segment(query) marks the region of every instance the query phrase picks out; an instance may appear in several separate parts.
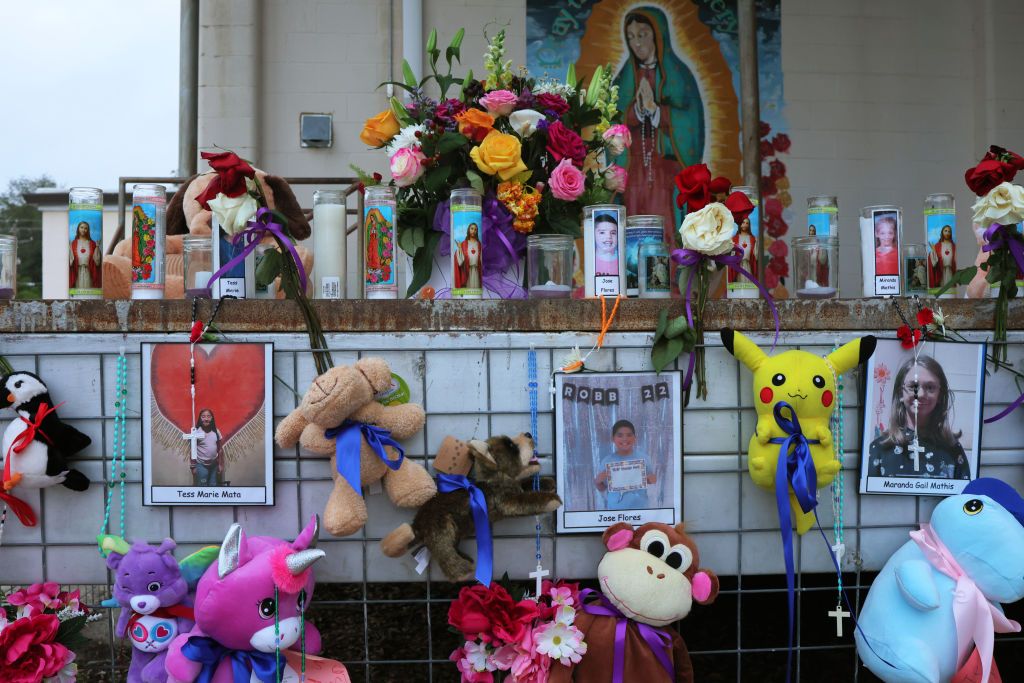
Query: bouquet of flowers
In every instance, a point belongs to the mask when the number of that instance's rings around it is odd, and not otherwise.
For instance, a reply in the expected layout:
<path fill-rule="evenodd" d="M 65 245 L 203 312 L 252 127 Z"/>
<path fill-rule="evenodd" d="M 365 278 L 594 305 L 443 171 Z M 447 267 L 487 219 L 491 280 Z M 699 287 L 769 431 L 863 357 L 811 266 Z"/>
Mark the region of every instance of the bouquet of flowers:
<path fill-rule="evenodd" d="M 483 241 L 492 231 L 500 233 L 493 249 L 484 250 L 485 273 L 501 273 L 524 253 L 527 235 L 533 232 L 579 236 L 583 206 L 607 202 L 625 189 L 626 170 L 604 161 L 621 153 L 631 142 L 628 128 L 618 124 L 617 87 L 612 85 L 610 68 L 598 67 L 588 84 L 578 83 L 572 66 L 563 81 L 533 78 L 524 70 L 513 72 L 505 56 L 503 29 L 490 42 L 485 57 L 486 79 L 475 80 L 471 71 L 463 77 L 452 76 L 453 60 L 459 61 L 464 29 L 459 30 L 445 51 L 447 72 L 438 72 L 437 32 L 432 30 L 426 47 L 431 74 L 418 81 L 407 63 L 403 65 L 404 81 L 390 83 L 409 92 L 408 105 L 391 98 L 390 108 L 368 119 L 359 139 L 388 153 L 391 181 L 397 188 L 399 246 L 413 257 L 413 277 L 407 294 L 413 294 L 429 279 L 434 252 L 449 254 L 448 196 L 452 187 L 472 187 L 484 196 Z M 355 168 L 363 183 L 375 184 L 383 180 Z M 440 95 L 436 99 L 426 93 L 432 81 Z"/>
<path fill-rule="evenodd" d="M 450 659 L 456 663 L 463 683 L 490 683 L 503 680 L 513 683 L 542 683 L 547 680 L 552 665 L 578 663 L 587 650 L 581 631 L 573 625 L 577 610 L 581 605 L 578 585 L 574 583 L 543 581 L 541 597 L 515 600 L 507 589 L 499 583 L 492 583 L 490 587 L 479 585 L 464 587 L 449 609 L 449 624 L 465 638 L 465 643 L 451 654 Z"/>
<path fill-rule="evenodd" d="M 80 591 L 62 591 L 60 585 L 54 582 L 34 584 L 8 594 L 0 607 L 0 680 L 9 683 L 39 683 L 45 681 L 57 683 L 72 683 L 76 680 L 77 670 L 73 648 L 80 647 L 84 642 L 81 632 L 87 622 L 101 618 L 80 601 Z"/>

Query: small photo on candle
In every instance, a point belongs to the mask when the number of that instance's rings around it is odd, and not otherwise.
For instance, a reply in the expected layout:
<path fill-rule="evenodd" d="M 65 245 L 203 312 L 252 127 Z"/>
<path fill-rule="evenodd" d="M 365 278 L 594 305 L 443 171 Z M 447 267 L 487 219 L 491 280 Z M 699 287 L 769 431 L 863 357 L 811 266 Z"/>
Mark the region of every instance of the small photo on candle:
<path fill-rule="evenodd" d="M 619 213 L 614 211 L 595 211 L 594 220 L 595 275 L 600 276 L 619 276 Z"/>
<path fill-rule="evenodd" d="M 890 493 L 914 495 L 954 495 L 960 493 L 966 484 L 977 477 L 985 374 L 985 343 L 919 342 L 915 348 L 905 349 L 901 340 L 880 340 L 868 363 L 866 401 L 863 429 L 860 492 L 865 493 Z"/>
<path fill-rule="evenodd" d="M 899 221 L 898 212 L 894 211 L 873 211 L 875 276 L 898 276 L 900 247 L 899 242 Z"/>

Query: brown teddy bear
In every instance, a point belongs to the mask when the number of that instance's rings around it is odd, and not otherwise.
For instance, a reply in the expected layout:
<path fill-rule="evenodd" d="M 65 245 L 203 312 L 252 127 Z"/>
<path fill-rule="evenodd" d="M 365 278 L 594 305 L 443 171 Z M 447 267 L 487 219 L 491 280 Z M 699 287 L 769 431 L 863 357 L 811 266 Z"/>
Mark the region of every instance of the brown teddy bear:
<path fill-rule="evenodd" d="M 211 171 L 193 176 L 183 183 L 168 203 L 166 217 L 165 263 L 165 299 L 184 298 L 183 268 L 183 236 L 188 235 L 211 235 L 211 211 L 202 207 L 197 199 L 217 174 Z M 288 229 L 297 241 L 307 239 L 311 233 L 310 223 L 300 206 L 289 184 L 281 177 L 256 169 L 256 180 L 270 208 L 279 212 L 288 219 Z M 110 254 L 104 257 L 102 278 L 104 299 L 131 299 L 131 239 L 121 239 Z M 307 273 L 312 273 L 313 255 L 301 246 L 296 247 Z"/>
<path fill-rule="evenodd" d="M 367 508 L 360 490 L 356 490 L 340 472 L 336 454 L 337 442 L 346 440 L 346 434 L 336 434 L 336 428 L 347 426 L 360 432 L 347 433 L 359 445 L 358 470 L 361 487 L 383 479 L 384 489 L 391 500 L 400 507 L 418 507 L 435 496 L 435 482 L 422 466 L 402 457 L 392 445 L 382 445 L 388 461 L 384 461 L 367 441 L 367 434 L 387 444 L 389 440 L 361 425 L 366 425 L 389 431 L 393 439 L 407 439 L 417 433 L 425 424 L 425 413 L 421 406 L 413 403 L 385 406 L 375 401 L 375 395 L 391 386 L 391 371 L 385 360 L 378 358 L 364 358 L 349 366 L 335 367 L 315 379 L 303 398 L 301 404 L 278 425 L 274 438 L 281 447 L 290 448 L 297 444 L 314 453 L 331 456 L 334 487 L 326 506 L 323 521 L 328 532 L 336 536 L 347 536 L 361 529 L 367 521 Z M 350 461 L 341 463 L 343 471 L 355 465 Z"/>

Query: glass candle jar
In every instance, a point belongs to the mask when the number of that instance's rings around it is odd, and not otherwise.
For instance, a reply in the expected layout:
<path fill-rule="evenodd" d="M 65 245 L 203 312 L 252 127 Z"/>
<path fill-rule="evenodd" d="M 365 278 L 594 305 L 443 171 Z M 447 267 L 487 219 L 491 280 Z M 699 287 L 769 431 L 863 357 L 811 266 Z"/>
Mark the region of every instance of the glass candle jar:
<path fill-rule="evenodd" d="M 885 296 L 899 296 L 901 292 L 901 267 L 900 258 L 903 239 L 902 232 L 902 208 L 894 205 L 877 205 L 862 208 L 860 215 L 860 230 L 862 253 L 863 293 L 864 297 Z"/>
<path fill-rule="evenodd" d="M 395 188 L 386 185 L 367 186 L 364 197 L 363 222 L 363 290 L 366 299 L 398 299 L 398 294 L 396 213 L 397 209 Z"/>
<path fill-rule="evenodd" d="M 626 263 L 626 296 L 638 296 L 640 292 L 638 263 L 639 253 L 639 247 L 646 243 L 663 243 L 664 219 L 659 215 L 636 215 L 626 217 L 625 239 L 626 249 L 625 259 Z"/>
<path fill-rule="evenodd" d="M 483 249 L 482 195 L 472 188 L 459 188 L 451 190 L 450 201 L 451 275 L 451 299 L 481 299 L 483 295 L 484 260 Z"/>
<path fill-rule="evenodd" d="M 10 235 L 0 235 L 0 300 L 10 300 L 15 298 L 17 287 L 17 237 Z"/>
<path fill-rule="evenodd" d="M 211 292 L 209 281 L 213 271 L 212 266 L 212 238 L 208 235 L 188 235 L 183 238 L 183 262 L 185 295 L 186 299 L 197 298 L 211 298 Z"/>
<path fill-rule="evenodd" d="M 625 237 L 626 211 L 624 206 L 611 204 L 585 205 L 583 225 L 584 287 L 585 297 L 611 296 L 616 297 L 626 293 L 626 260 Z"/>
<path fill-rule="evenodd" d="M 322 189 L 315 192 L 313 198 L 313 234 L 314 248 L 313 288 L 314 298 L 323 299 L 346 299 L 346 247 L 347 237 L 346 226 L 347 210 L 344 191 L 338 190 L 330 190 Z"/>
<path fill-rule="evenodd" d="M 904 292 L 907 296 L 916 295 L 928 295 L 928 279 L 929 250 L 927 245 L 919 243 L 905 244 L 902 252 L 903 256 Z"/>
<path fill-rule="evenodd" d="M 809 236 L 838 236 L 838 209 L 837 196 L 813 196 L 807 198 L 807 223 Z"/>
<path fill-rule="evenodd" d="M 570 236 L 557 234 L 545 235 L 530 234 L 527 240 L 527 260 L 529 279 L 528 297 L 534 299 L 567 298 L 571 297 L 573 268 L 574 239 Z"/>
<path fill-rule="evenodd" d="M 69 258 L 69 284 L 68 297 L 74 299 L 102 299 L 102 267 L 103 235 L 102 215 L 103 192 L 98 188 L 76 187 L 69 190 L 68 232 Z"/>
<path fill-rule="evenodd" d="M 952 194 L 940 193 L 927 195 L 924 204 L 925 237 L 927 244 L 927 284 L 928 294 L 936 295 L 940 288 L 950 281 L 957 270 L 956 217 L 955 200 Z M 942 294 L 940 298 L 956 298 L 957 286 L 952 286 Z"/>
<path fill-rule="evenodd" d="M 791 248 L 794 255 L 794 280 L 796 284 L 796 297 L 807 299 L 828 299 L 838 297 L 838 269 L 839 248 L 838 237 L 834 235 L 810 235 L 792 238 Z"/>
<path fill-rule="evenodd" d="M 733 239 L 736 246 L 742 251 L 741 260 L 739 266 L 756 277 L 758 273 L 757 252 L 757 242 L 760 238 L 759 231 L 759 215 L 758 196 L 753 187 L 745 186 L 735 186 L 732 191 L 744 193 L 755 207 L 748 218 L 743 220 L 737 227 L 737 233 Z M 734 268 L 728 267 L 726 271 L 727 285 L 727 298 L 753 299 L 761 296 L 756 285 Z"/>
<path fill-rule="evenodd" d="M 640 298 L 669 298 L 671 294 L 671 264 L 668 246 L 662 241 L 656 242 L 643 242 L 639 245 L 638 254 L 638 271 L 639 293 Z"/>
<path fill-rule="evenodd" d="M 163 185 L 151 184 L 139 184 L 134 187 L 131 229 L 132 249 L 132 261 L 131 265 L 132 279 L 131 291 L 133 299 L 160 299 L 164 297 L 165 274 L 164 251 L 165 247 L 166 213 L 166 189 Z"/>

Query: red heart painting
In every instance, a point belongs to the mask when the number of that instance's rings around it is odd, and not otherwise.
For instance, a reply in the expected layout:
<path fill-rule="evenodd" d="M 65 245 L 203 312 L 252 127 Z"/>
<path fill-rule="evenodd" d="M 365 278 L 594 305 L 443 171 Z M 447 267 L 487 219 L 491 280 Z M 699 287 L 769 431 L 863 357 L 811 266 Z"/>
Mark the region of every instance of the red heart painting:
<path fill-rule="evenodd" d="M 225 443 L 265 409 L 265 348 L 263 344 L 218 344 L 195 346 L 196 397 L 195 402 L 197 419 L 200 411 L 207 408 L 211 410 Z M 189 344 L 156 344 L 152 349 L 150 381 L 154 398 L 161 414 L 183 433 L 190 432 L 194 426 L 190 393 Z"/>
<path fill-rule="evenodd" d="M 170 633 L 169 629 L 163 625 L 158 625 L 156 631 L 156 638 L 166 638 Z"/>

